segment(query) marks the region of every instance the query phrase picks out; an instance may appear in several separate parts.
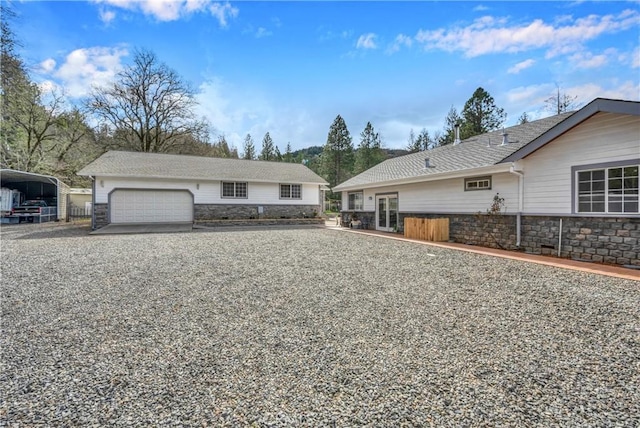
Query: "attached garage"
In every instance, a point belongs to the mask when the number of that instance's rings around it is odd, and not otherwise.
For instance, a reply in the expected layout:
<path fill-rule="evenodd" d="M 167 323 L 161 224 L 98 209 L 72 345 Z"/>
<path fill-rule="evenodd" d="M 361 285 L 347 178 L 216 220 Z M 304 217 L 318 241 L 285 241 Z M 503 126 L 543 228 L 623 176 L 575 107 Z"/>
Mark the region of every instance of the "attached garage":
<path fill-rule="evenodd" d="M 109 214 L 111 223 L 160 223 L 193 222 L 194 202 L 192 193 L 187 190 L 149 189 L 114 189 L 109 196 Z"/>

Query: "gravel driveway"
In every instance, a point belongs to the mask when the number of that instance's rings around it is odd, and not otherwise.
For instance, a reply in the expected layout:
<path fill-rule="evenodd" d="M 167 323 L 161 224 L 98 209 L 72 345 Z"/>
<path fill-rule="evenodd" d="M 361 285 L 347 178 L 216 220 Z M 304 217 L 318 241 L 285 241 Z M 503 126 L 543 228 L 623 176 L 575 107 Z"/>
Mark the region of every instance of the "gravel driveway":
<path fill-rule="evenodd" d="M 640 283 L 409 243 L 316 228 L 201 231 L 185 234 L 87 236 L 88 228 L 29 225 L 2 228 L 0 425 L 15 426 L 363 426 L 638 426 L 640 422 Z"/>

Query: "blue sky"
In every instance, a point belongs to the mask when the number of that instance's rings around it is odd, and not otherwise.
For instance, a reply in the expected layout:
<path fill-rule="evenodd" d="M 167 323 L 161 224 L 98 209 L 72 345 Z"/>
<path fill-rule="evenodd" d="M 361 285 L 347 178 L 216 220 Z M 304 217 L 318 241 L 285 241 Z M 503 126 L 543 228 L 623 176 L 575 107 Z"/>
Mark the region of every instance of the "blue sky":
<path fill-rule="evenodd" d="M 258 149 L 267 131 L 283 152 L 288 141 L 294 150 L 313 145 L 324 145 L 330 125 L 339 113 L 345 120 L 356 146 L 367 121 L 371 122 L 387 148 L 405 148 L 411 130 L 427 129 L 432 135 L 443 128 L 444 118 L 452 105 L 459 111 L 477 87 L 483 87 L 508 114 L 506 126 L 513 125 L 524 111 L 532 118 L 549 116 L 543 101 L 554 94 L 557 86 L 584 104 L 596 97 L 636 100 L 640 99 L 640 2 L 497 1 L 383 2 L 270 2 L 266 1 L 214 2 L 203 0 L 102 0 L 94 1 L 13 1 L 14 8 L 20 16 L 13 26 L 22 45 L 21 55 L 32 68 L 33 78 L 45 87 L 63 89 L 72 102 L 78 102 L 93 86 L 108 83 L 122 66 L 129 63 L 135 48 L 149 49 L 195 88 L 199 102 L 197 114 L 208 118 L 218 134 L 222 134 L 241 151 L 244 136 L 250 132 Z"/>

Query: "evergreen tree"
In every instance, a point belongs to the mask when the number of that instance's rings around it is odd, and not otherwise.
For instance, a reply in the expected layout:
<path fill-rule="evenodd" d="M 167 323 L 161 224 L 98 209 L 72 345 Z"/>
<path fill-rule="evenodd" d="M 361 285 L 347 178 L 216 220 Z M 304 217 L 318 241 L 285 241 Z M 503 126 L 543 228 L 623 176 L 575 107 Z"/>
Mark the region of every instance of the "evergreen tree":
<path fill-rule="evenodd" d="M 381 149 L 381 143 L 379 134 L 375 132 L 373 127 L 369 121 L 360 135 L 361 139 L 355 154 L 355 167 L 353 172 L 357 174 L 368 169 L 384 160 L 385 156 Z"/>
<path fill-rule="evenodd" d="M 269 132 L 267 132 L 264 137 L 262 141 L 262 150 L 260 155 L 260 159 L 265 161 L 274 160 L 275 155 L 274 144 L 272 139 L 270 136 Z"/>
<path fill-rule="evenodd" d="M 453 143 L 455 139 L 455 125 L 460 124 L 462 120 L 455 107 L 452 105 L 445 119 L 445 125 L 443 130 L 440 134 L 436 140 L 436 145 L 440 146 Z"/>
<path fill-rule="evenodd" d="M 293 156 L 290 142 L 288 142 L 286 147 L 286 151 L 283 158 L 284 162 L 290 163 L 293 162 Z"/>
<path fill-rule="evenodd" d="M 331 126 L 327 137 L 327 141 L 322 152 L 321 168 L 324 178 L 330 183 L 330 187 L 333 187 L 349 178 L 352 173 L 354 164 L 352 138 L 342 117 L 338 114 Z"/>
<path fill-rule="evenodd" d="M 480 86 L 466 102 L 462 111 L 462 124 L 460 132 L 460 138 L 465 139 L 477 135 L 489 132 L 500 128 L 505 121 L 507 116 L 503 109 L 496 106 L 493 97 Z"/>
<path fill-rule="evenodd" d="M 256 158 L 256 150 L 251 135 L 248 133 L 245 138 L 243 148 L 243 159 L 250 160 L 255 160 Z"/>
<path fill-rule="evenodd" d="M 406 150 L 411 153 L 414 153 L 420 151 L 420 148 L 418 147 L 414 131 L 415 130 L 411 129 L 408 141 L 408 146 L 407 144 Z"/>
<path fill-rule="evenodd" d="M 274 154 L 274 158 L 273 160 L 280 162 L 282 161 L 282 155 L 280 151 L 278 146 L 275 146 Z"/>
<path fill-rule="evenodd" d="M 435 143 L 431 138 L 428 131 L 424 128 L 422 130 L 416 139 L 416 140 L 415 144 L 418 150 L 418 151 L 422 151 L 429 150 Z"/>

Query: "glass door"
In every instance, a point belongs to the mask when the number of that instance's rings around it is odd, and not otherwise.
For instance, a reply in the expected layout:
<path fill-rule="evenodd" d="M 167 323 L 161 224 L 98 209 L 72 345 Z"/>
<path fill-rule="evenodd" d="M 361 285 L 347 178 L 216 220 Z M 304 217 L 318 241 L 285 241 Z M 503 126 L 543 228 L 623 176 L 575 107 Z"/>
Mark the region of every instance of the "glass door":
<path fill-rule="evenodd" d="M 396 195 L 386 195 L 382 196 L 377 196 L 376 213 L 376 229 L 382 231 L 393 232 L 397 230 L 398 214 L 398 199 Z"/>

